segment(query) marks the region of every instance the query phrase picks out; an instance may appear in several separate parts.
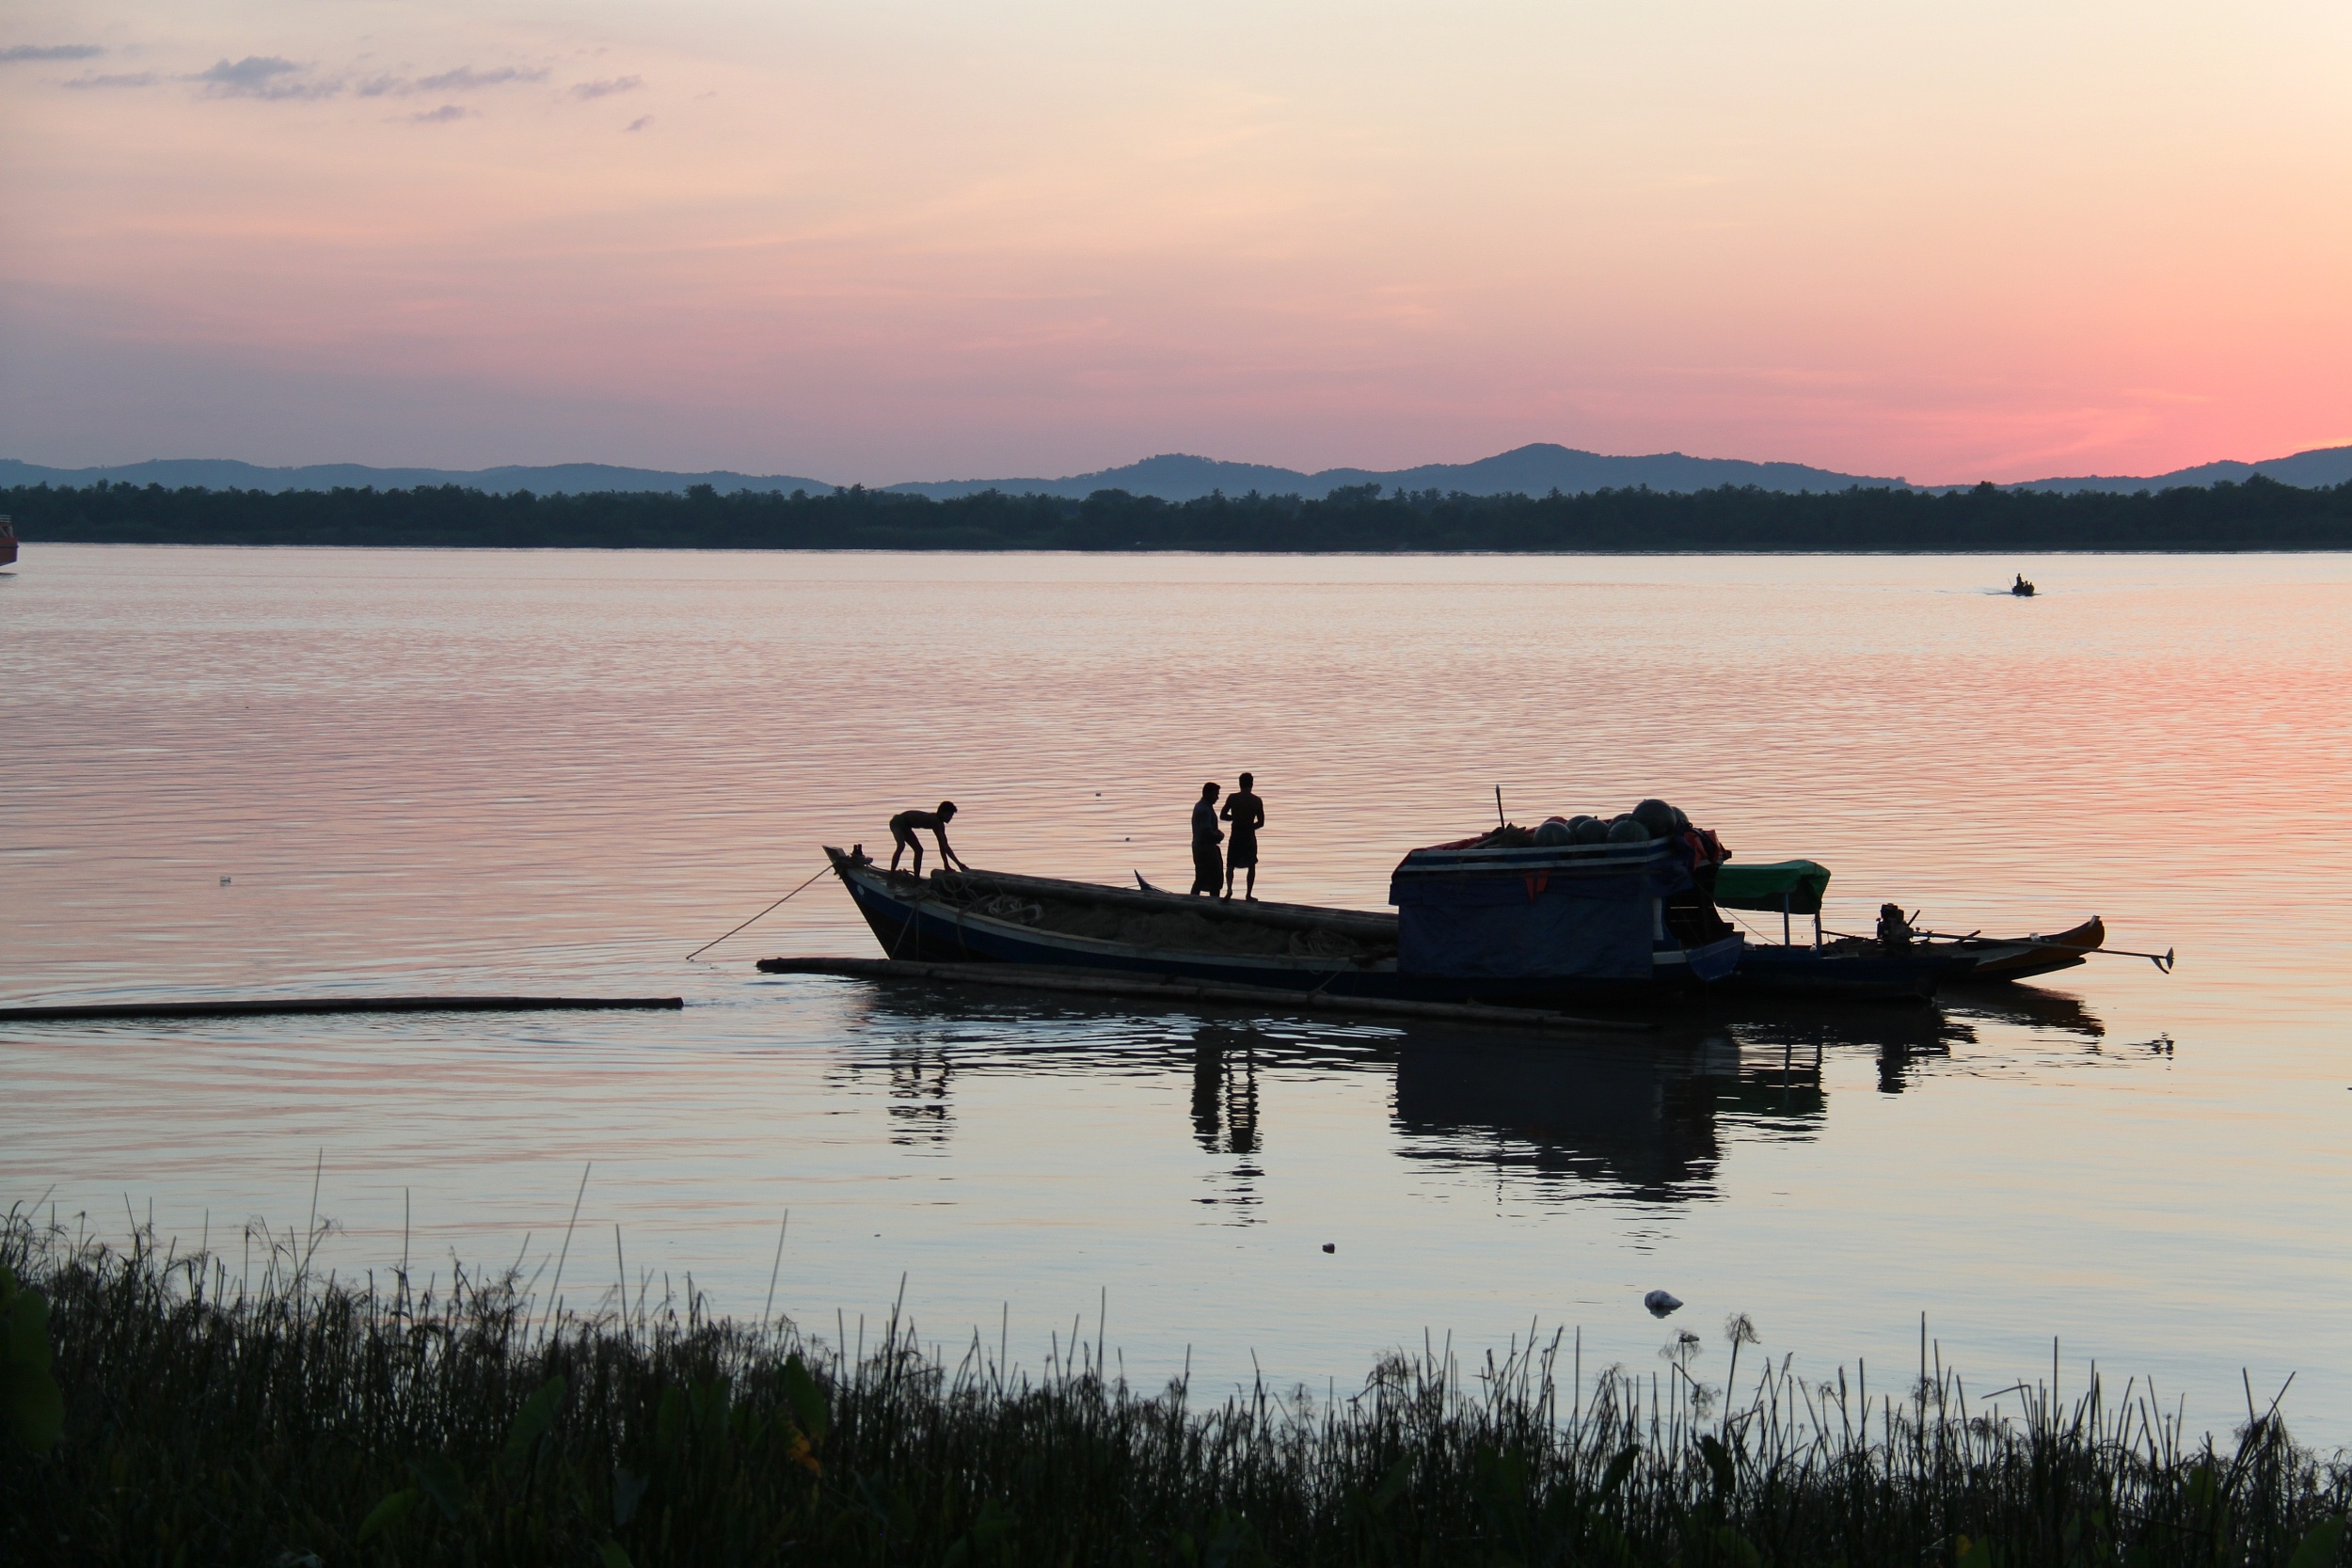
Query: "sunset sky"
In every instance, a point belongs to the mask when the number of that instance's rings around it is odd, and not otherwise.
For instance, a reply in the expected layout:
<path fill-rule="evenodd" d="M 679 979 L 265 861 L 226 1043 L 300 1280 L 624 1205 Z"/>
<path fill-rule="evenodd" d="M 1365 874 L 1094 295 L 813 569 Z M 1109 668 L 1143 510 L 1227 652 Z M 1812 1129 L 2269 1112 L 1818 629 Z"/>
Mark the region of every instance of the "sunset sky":
<path fill-rule="evenodd" d="M 671 2 L 15 0 L 0 30 L 0 455 L 67 466 L 182 456 L 449 466 L 577 461 L 803 474 L 840 483 L 1074 472 L 1175 450 L 1307 468 L 1467 460 L 1523 443 L 1785 460 L 1932 482 L 2138 472 L 2352 442 L 2352 8 L 2338 0 L 1947 0 L 1891 5 L 1852 0 L 1303 0 Z"/>

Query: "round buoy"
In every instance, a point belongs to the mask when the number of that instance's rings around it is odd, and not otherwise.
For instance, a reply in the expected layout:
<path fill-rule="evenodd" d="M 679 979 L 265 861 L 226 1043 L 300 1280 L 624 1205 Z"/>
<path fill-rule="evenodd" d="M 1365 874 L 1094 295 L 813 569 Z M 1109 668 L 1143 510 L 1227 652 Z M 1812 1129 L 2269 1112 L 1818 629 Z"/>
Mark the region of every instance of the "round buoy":
<path fill-rule="evenodd" d="M 1661 800 L 1653 798 L 1642 800 L 1629 815 L 1646 829 L 1652 837 L 1665 837 L 1675 831 L 1676 809 Z"/>

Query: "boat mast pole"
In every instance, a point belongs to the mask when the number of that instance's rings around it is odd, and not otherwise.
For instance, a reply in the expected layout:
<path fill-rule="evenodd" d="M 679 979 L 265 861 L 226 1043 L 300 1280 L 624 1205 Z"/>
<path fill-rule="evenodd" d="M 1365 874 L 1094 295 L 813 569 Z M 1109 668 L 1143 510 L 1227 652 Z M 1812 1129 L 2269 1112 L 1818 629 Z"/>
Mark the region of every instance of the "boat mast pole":
<path fill-rule="evenodd" d="M 1790 923 L 1791 900 L 1790 894 L 1785 891 L 1783 896 L 1784 930 L 1784 947 L 1793 946 Z"/>
<path fill-rule="evenodd" d="M 1504 815 L 1502 803 L 1502 792 L 1499 784 L 1494 789 L 1498 815 L 1498 827 L 1508 825 Z"/>

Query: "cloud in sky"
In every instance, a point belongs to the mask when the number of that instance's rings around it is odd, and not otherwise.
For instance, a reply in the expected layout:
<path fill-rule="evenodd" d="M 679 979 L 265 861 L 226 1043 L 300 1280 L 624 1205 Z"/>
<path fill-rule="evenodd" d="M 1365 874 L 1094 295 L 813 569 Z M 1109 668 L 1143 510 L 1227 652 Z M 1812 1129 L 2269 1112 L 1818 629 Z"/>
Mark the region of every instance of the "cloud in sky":
<path fill-rule="evenodd" d="M 215 65 L 187 79 L 202 84 L 208 96 L 250 98 L 274 101 L 319 99 L 332 96 L 341 91 L 341 81 L 309 82 L 289 79 L 305 69 L 291 60 L 277 56 L 247 55 L 234 63 L 223 56 Z"/>
<path fill-rule="evenodd" d="M 462 66 L 450 71 L 419 79 L 415 86 L 422 91 L 467 91 L 516 83 L 543 80 L 549 72 L 545 69 L 500 68 L 478 72 L 469 66 Z"/>
<path fill-rule="evenodd" d="M 362 97 L 475 91 L 503 86 L 542 81 L 550 73 L 544 68 L 503 67 L 479 71 L 469 66 L 460 66 L 452 70 L 415 79 L 385 75 L 361 80 L 355 90 Z"/>
<path fill-rule="evenodd" d="M 95 57 L 106 53 L 103 46 L 85 44 L 58 44 L 55 45 L 16 45 L 0 48 L 0 63 L 84 59 Z"/>
<path fill-rule="evenodd" d="M 694 7 L 555 8 L 425 0 L 356 9 L 307 0 L 240 0 L 229 14 L 169 0 L 82 0 L 74 31 L 24 39 L 166 40 L 9 75 L 9 271 L 0 293 L 0 425 L 31 459 L 98 462 L 123 448 L 460 466 L 581 458 L 866 478 L 1081 471 L 1171 449 L 1311 467 L 1471 458 L 1525 442 L 1794 460 L 1932 481 L 2164 469 L 2323 444 L 2352 426 L 2352 8 L 2289 0 L 2144 0 L 2130 12 L 2027 0 L 1893 8 L 1879 0 L 1677 0 L 1672 7 L 1436 0 L 1198 0 L 1181 8 L 704 0 Z M 303 134 L 247 111 L 272 98 L 297 102 Z"/>

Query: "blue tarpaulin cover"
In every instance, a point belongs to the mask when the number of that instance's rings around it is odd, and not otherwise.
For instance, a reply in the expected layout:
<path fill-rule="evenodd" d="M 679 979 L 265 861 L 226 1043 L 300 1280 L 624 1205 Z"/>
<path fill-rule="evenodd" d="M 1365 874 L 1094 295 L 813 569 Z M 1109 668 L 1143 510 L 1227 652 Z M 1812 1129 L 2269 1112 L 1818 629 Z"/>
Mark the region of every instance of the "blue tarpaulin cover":
<path fill-rule="evenodd" d="M 1691 886 L 1690 874 L 1667 843 L 1520 849 L 1415 850 L 1393 873 L 1390 899 L 1399 909 L 1399 968 L 1402 973 L 1499 978 L 1555 976 L 1644 979 L 1651 976 L 1656 928 L 1653 901 Z"/>

